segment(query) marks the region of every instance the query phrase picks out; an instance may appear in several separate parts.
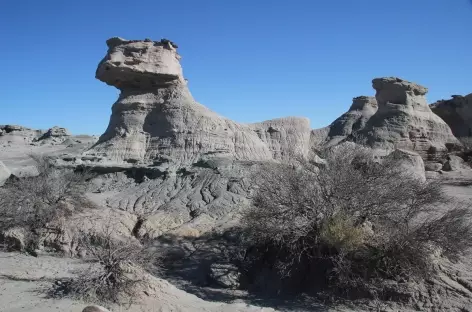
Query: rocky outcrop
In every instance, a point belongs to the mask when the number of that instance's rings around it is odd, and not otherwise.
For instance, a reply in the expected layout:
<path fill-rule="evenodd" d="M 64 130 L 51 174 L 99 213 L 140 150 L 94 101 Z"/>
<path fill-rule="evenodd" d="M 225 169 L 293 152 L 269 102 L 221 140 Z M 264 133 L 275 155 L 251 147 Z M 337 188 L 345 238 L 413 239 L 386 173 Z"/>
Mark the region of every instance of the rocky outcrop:
<path fill-rule="evenodd" d="M 113 107 L 109 126 L 98 142 L 89 153 L 103 155 L 108 159 L 115 161 L 143 162 L 151 162 L 163 157 L 172 159 L 181 163 L 193 163 L 202 155 L 209 154 L 227 155 L 242 160 L 265 160 L 272 159 L 273 152 L 258 136 L 251 126 L 238 124 L 213 112 L 193 99 L 183 75 L 175 45 L 167 40 L 155 41 L 147 40 L 141 41 L 112 38 L 107 41 L 109 49 L 104 59 L 100 62 L 96 74 L 98 79 L 121 90 L 121 94 Z"/>
<path fill-rule="evenodd" d="M 326 126 L 326 127 L 315 129 L 312 130 L 310 134 L 310 145 L 313 149 L 318 150 L 316 149 L 321 149 L 325 143 L 328 137 L 328 134 L 330 130 L 330 126 Z"/>
<path fill-rule="evenodd" d="M 374 97 L 364 96 L 353 98 L 353 102 L 349 110 L 337 119 L 329 126 L 329 130 L 325 144 L 328 146 L 333 146 L 355 133 L 363 129 L 370 118 L 376 113 L 378 108 L 376 99 Z"/>
<path fill-rule="evenodd" d="M 25 127 L 18 125 L 2 125 L 0 128 L 0 145 L 28 145 L 40 136 L 42 132 L 41 130 L 36 130 Z"/>
<path fill-rule="evenodd" d="M 392 160 L 398 163 L 401 168 L 405 174 L 413 177 L 422 181 L 426 181 L 425 172 L 425 166 L 422 157 L 417 153 L 409 150 L 397 149 L 385 157 L 388 160 Z"/>
<path fill-rule="evenodd" d="M 431 108 L 433 112 L 439 116 L 449 125 L 451 129 L 453 134 L 457 137 L 472 137 L 472 93 L 465 96 L 453 95 L 451 100 L 441 100 L 435 103 L 431 104 Z"/>
<path fill-rule="evenodd" d="M 361 138 L 366 138 L 368 144 L 375 148 L 390 150 L 399 148 L 416 151 L 425 159 L 436 157 L 439 153 L 460 145 L 458 141 L 453 135 L 450 128 L 442 119 L 432 112 L 426 101 L 427 88 L 408 81 L 393 77 L 379 78 L 373 80 L 373 87 L 376 91 L 376 98 L 378 105 L 378 110 L 368 121 L 363 129 L 357 132 Z"/>
<path fill-rule="evenodd" d="M 11 175 L 11 171 L 0 161 L 0 186 L 4 185 L 4 184 Z"/>
<path fill-rule="evenodd" d="M 46 131 L 39 139 L 45 139 L 59 137 L 67 137 L 71 135 L 67 129 L 62 127 L 54 126 Z"/>
<path fill-rule="evenodd" d="M 442 169 L 445 171 L 452 171 L 469 170 L 471 169 L 470 165 L 466 164 L 464 160 L 460 157 L 455 155 L 448 155 L 445 163 L 444 164 Z"/>
<path fill-rule="evenodd" d="M 310 135 L 311 131 L 310 126 L 310 122 L 307 118 L 291 117 L 287 117 L 251 124 L 250 126 L 257 134 L 262 141 L 266 144 L 271 152 L 274 159 L 282 159 L 296 155 L 302 155 L 306 156 L 310 148 Z"/>

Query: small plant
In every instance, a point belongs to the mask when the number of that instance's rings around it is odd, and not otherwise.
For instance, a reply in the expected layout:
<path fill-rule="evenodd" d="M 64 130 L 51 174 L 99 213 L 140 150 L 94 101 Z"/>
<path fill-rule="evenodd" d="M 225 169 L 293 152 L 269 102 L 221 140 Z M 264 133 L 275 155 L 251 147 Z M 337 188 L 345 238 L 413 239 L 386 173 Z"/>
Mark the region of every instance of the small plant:
<path fill-rule="evenodd" d="M 36 176 L 27 177 L 14 179 L 0 188 L 0 233 L 12 228 L 23 228 L 32 241 L 25 244 L 35 244 L 34 241 L 39 241 L 39 236 L 44 232 L 59 234 L 62 229 L 54 223 L 86 207 L 94 206 L 85 196 L 87 184 L 92 175 L 86 172 L 77 172 L 67 169 L 54 168 L 46 157 L 31 155 L 35 162 Z"/>
<path fill-rule="evenodd" d="M 154 271 L 157 267 L 158 259 L 153 252 L 143 246 L 137 241 L 130 238 L 116 237 L 112 224 L 105 225 L 101 233 L 92 234 L 90 233 L 81 233 L 79 236 L 79 244 L 86 253 L 86 258 L 92 262 L 91 266 L 86 270 L 80 273 L 77 277 L 64 282 L 60 281 L 61 288 L 56 287 L 53 291 L 54 296 L 67 296 L 95 302 L 129 304 L 138 298 L 138 294 L 141 288 L 146 282 L 146 271 L 152 268 Z"/>

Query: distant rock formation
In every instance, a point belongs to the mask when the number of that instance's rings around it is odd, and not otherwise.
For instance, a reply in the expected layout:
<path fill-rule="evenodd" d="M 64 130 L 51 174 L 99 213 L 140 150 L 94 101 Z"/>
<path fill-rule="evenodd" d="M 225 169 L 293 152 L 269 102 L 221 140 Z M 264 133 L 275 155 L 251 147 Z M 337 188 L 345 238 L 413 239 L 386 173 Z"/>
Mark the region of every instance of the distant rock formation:
<path fill-rule="evenodd" d="M 155 41 L 147 40 L 141 41 L 112 38 L 107 41 L 108 53 L 100 63 L 96 73 L 96 78 L 119 89 L 121 93 L 117 101 L 113 106 L 109 126 L 98 142 L 89 153 L 101 155 L 110 160 L 121 162 L 151 162 L 162 157 L 171 158 L 177 162 L 191 163 L 197 161 L 202 155 L 211 154 L 225 155 L 238 160 L 269 160 L 286 153 L 283 149 L 308 148 L 309 132 L 308 122 L 303 118 L 301 123 L 292 119 L 284 119 L 251 125 L 242 125 L 218 115 L 195 101 L 189 91 L 180 66 L 180 57 L 176 50 L 176 45 L 168 40 Z M 296 133 L 300 130 L 305 133 Z"/>
<path fill-rule="evenodd" d="M 435 103 L 431 104 L 431 108 L 433 112 L 439 116 L 449 125 L 451 129 L 453 134 L 457 137 L 472 137 L 472 93 L 465 96 L 453 95 L 451 100 L 441 100 Z"/>
<path fill-rule="evenodd" d="M 360 96 L 354 98 L 351 106 L 348 111 L 335 120 L 329 127 L 329 131 L 327 135 L 327 139 L 326 146 L 333 146 L 355 133 L 364 128 L 367 122 L 377 111 L 378 107 L 376 99 L 374 97 L 364 96 Z"/>
<path fill-rule="evenodd" d="M 367 122 L 362 130 L 357 132 L 358 136 L 366 139 L 368 144 L 375 148 L 390 150 L 399 148 L 416 151 L 425 159 L 433 157 L 440 152 L 460 145 L 447 124 L 435 114 L 431 110 L 426 101 L 427 88 L 408 81 L 393 77 L 379 78 L 373 80 L 373 87 L 376 91 L 376 98 L 378 105 L 378 110 Z"/>
<path fill-rule="evenodd" d="M 297 117 L 285 117 L 252 124 L 250 126 L 257 134 L 262 141 L 268 146 L 274 159 L 284 159 L 284 158 L 296 155 L 306 155 L 310 150 L 310 133 L 311 131 L 309 119 Z"/>

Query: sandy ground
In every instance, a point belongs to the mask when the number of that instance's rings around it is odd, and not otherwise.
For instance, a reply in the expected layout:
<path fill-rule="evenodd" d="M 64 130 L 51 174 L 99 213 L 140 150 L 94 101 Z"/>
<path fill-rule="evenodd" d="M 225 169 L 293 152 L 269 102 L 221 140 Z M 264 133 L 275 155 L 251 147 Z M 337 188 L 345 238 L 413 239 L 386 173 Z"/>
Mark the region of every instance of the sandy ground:
<path fill-rule="evenodd" d="M 46 256 L 34 257 L 18 253 L 10 253 L 0 252 L 0 311 L 6 312 L 33 311 L 41 312 L 60 311 L 80 312 L 88 303 L 67 299 L 56 300 L 47 297 L 46 292 L 51 285 L 53 280 L 59 278 L 72 277 L 76 271 L 85 268 L 89 265 L 79 260 Z M 156 278 L 154 285 L 155 294 L 146 299 L 142 300 L 141 304 L 128 307 L 112 307 L 114 312 L 119 312 L 123 311 L 136 312 L 206 311 L 210 312 L 225 311 L 229 312 L 252 311 L 276 311 L 271 308 L 264 308 L 248 305 L 244 302 L 226 303 L 205 301 L 195 296 L 178 289 L 167 281 Z"/>

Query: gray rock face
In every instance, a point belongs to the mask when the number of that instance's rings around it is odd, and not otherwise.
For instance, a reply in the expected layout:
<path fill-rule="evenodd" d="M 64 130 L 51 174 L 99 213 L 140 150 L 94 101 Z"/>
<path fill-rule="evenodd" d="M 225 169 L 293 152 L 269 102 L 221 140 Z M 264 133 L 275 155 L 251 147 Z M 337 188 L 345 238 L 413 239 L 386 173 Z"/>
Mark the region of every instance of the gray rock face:
<path fill-rule="evenodd" d="M 42 136 L 43 138 L 60 137 L 70 136 L 71 135 L 67 129 L 61 127 L 55 126 L 47 130 L 47 132 Z"/>
<path fill-rule="evenodd" d="M 0 186 L 4 185 L 5 181 L 11 176 L 11 172 L 0 160 Z"/>
<path fill-rule="evenodd" d="M 472 137 L 472 93 L 465 96 L 453 95 L 451 100 L 442 100 L 432 104 L 431 107 L 432 111 L 439 116 L 449 125 L 451 129 L 453 134 L 457 137 Z"/>
<path fill-rule="evenodd" d="M 363 129 L 357 133 L 366 138 L 369 144 L 375 148 L 390 150 L 400 148 L 417 151 L 423 158 L 427 158 L 442 151 L 447 151 L 449 146 L 459 146 L 460 144 L 453 135 L 450 128 L 444 121 L 431 111 L 430 107 L 427 105 L 425 96 L 427 92 L 427 88 L 398 78 L 391 77 L 387 78 L 378 78 L 373 80 L 373 86 L 376 91 L 376 98 L 378 105 L 378 110 L 368 121 Z"/>
<path fill-rule="evenodd" d="M 274 159 L 283 159 L 294 154 L 299 155 L 306 155 L 310 149 L 310 134 L 311 132 L 309 119 L 305 118 L 287 117 L 251 124 L 250 126 L 257 134 L 262 141 L 266 144 L 271 152 Z"/>
<path fill-rule="evenodd" d="M 451 171 L 470 170 L 471 168 L 464 161 L 461 157 L 454 155 L 449 155 L 446 162 L 444 163 L 443 168 L 444 171 Z"/>
<path fill-rule="evenodd" d="M 394 160 L 399 161 L 400 165 L 404 170 L 405 174 L 410 175 L 422 181 L 426 181 L 425 172 L 425 166 L 422 157 L 417 153 L 409 150 L 397 149 L 390 154 L 385 158 Z"/>
<path fill-rule="evenodd" d="M 236 289 L 240 287 L 240 274 L 238 269 L 236 266 L 229 264 L 221 264 L 215 263 L 211 265 L 210 270 L 209 276 L 212 281 L 222 287 L 232 289 Z"/>
<path fill-rule="evenodd" d="M 353 102 L 349 110 L 333 122 L 329 127 L 329 131 L 327 137 L 327 146 L 332 146 L 337 144 L 352 134 L 364 128 L 368 120 L 376 113 L 378 108 L 376 99 L 373 97 L 361 96 L 353 99 Z"/>
<path fill-rule="evenodd" d="M 106 56 L 98 66 L 96 77 L 101 80 L 120 89 L 121 93 L 117 101 L 113 106 L 109 126 L 90 153 L 100 154 L 113 161 L 150 162 L 163 156 L 174 160 L 178 163 L 193 163 L 203 155 L 212 154 L 225 155 L 240 160 L 269 160 L 280 156 L 293 142 L 296 149 L 308 147 L 309 127 L 305 119 L 286 119 L 251 125 L 238 124 L 215 113 L 195 101 L 189 91 L 179 62 L 180 58 L 174 44 L 166 40 L 158 42 L 148 40 L 142 41 L 129 41 L 118 38 L 111 38 L 107 43 L 109 48 Z M 278 134 L 274 132 L 267 134 L 269 127 L 277 128 Z M 304 133 L 293 133 L 297 131 Z"/>

